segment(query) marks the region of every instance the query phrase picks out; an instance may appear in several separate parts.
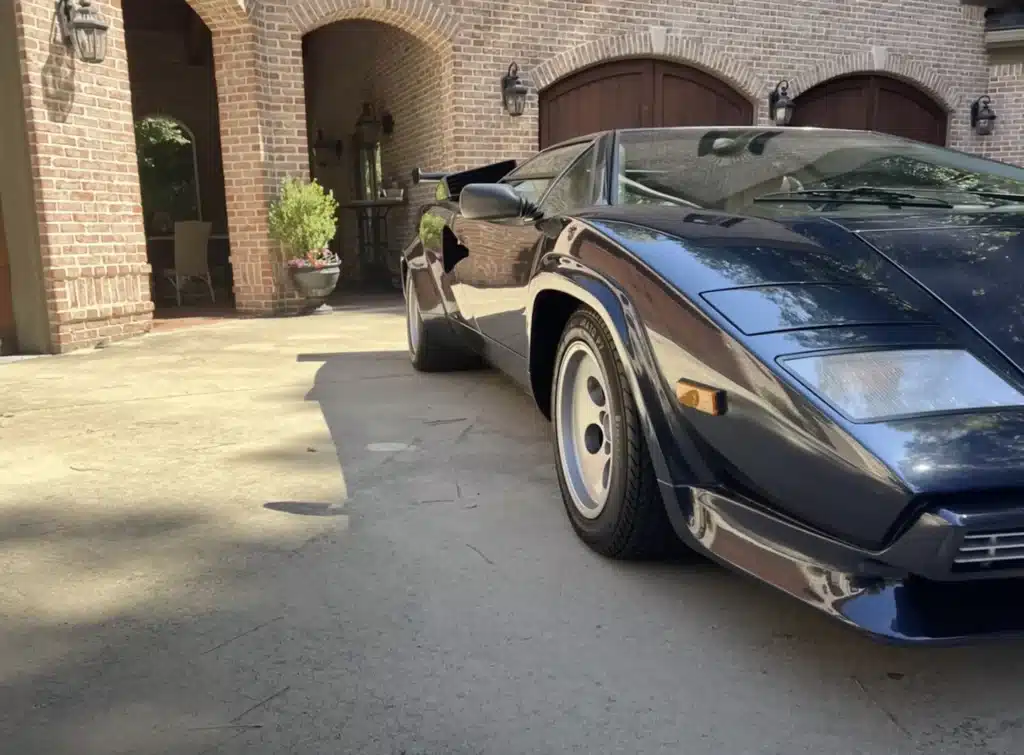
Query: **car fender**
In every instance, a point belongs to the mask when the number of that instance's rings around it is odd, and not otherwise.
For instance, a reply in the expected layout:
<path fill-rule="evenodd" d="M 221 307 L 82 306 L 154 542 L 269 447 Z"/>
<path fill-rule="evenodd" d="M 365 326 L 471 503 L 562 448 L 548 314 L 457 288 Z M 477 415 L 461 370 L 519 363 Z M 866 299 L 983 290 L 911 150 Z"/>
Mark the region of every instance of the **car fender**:
<path fill-rule="evenodd" d="M 575 221 L 566 227 L 554 246 L 539 262 L 529 286 L 526 328 L 531 333 L 537 298 L 546 291 L 556 291 L 575 298 L 600 316 L 611 335 L 628 380 L 640 417 L 646 440 L 659 481 L 671 487 L 713 484 L 712 476 L 692 442 L 692 431 L 681 424 L 683 420 L 675 410 L 675 399 L 666 389 L 637 313 L 627 293 L 613 281 L 582 263 L 572 253 L 572 248 L 585 224 Z"/>

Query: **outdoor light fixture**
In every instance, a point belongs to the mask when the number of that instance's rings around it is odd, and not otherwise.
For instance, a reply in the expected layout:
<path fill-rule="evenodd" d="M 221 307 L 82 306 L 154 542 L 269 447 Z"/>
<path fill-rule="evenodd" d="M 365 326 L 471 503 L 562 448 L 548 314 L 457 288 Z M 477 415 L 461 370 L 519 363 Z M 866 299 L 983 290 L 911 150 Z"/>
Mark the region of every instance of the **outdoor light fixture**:
<path fill-rule="evenodd" d="M 789 82 L 784 80 L 777 84 L 775 88 L 769 95 L 769 111 L 771 119 L 776 126 L 786 126 L 790 123 L 793 113 L 794 105 L 788 94 Z"/>
<path fill-rule="evenodd" d="M 985 95 L 976 100 L 971 106 L 971 125 L 978 136 L 986 136 L 992 134 L 994 129 L 994 123 L 997 116 L 991 108 L 991 101 L 989 96 Z"/>
<path fill-rule="evenodd" d="M 394 117 L 388 110 L 384 110 L 381 116 L 381 123 L 382 131 L 385 136 L 390 136 L 394 133 L 395 124 Z"/>
<path fill-rule="evenodd" d="M 521 116 L 525 109 L 526 99 L 529 89 L 519 76 L 519 66 L 513 61 L 509 66 L 507 74 L 502 77 L 501 84 L 503 105 L 510 116 Z"/>
<path fill-rule="evenodd" d="M 343 150 L 343 145 L 340 139 L 330 139 L 326 138 L 323 131 L 318 128 L 316 141 L 313 146 L 313 150 L 316 157 L 317 164 L 324 167 L 335 161 L 340 161 Z"/>
<path fill-rule="evenodd" d="M 73 0 L 56 0 L 56 12 L 60 34 L 65 45 L 73 50 L 84 63 L 102 63 L 106 56 L 108 25 L 99 14 L 93 10 L 91 0 L 78 0 L 77 9 Z"/>
<path fill-rule="evenodd" d="M 372 144 L 380 141 L 381 127 L 381 123 L 375 115 L 372 103 L 364 103 L 362 107 L 362 112 L 356 123 L 356 132 L 360 140 L 364 144 Z"/>

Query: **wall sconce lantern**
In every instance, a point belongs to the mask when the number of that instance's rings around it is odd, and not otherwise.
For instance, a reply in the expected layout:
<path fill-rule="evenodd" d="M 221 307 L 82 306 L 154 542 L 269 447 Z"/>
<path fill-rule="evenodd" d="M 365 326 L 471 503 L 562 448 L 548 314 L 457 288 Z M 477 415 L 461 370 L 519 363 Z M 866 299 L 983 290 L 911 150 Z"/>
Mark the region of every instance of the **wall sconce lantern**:
<path fill-rule="evenodd" d="M 386 136 L 390 136 L 393 134 L 395 126 L 395 121 L 393 116 L 388 110 L 384 110 L 381 116 L 381 123 L 382 133 Z"/>
<path fill-rule="evenodd" d="M 789 82 L 784 80 L 777 84 L 775 88 L 769 95 L 769 112 L 771 119 L 776 126 L 787 126 L 791 121 L 794 109 L 794 103 L 788 94 Z"/>
<path fill-rule="evenodd" d="M 313 150 L 318 166 L 325 167 L 332 163 L 340 162 L 343 150 L 343 145 L 340 139 L 333 140 L 326 138 L 323 131 L 318 128 L 316 140 L 313 145 Z"/>
<path fill-rule="evenodd" d="M 519 67 L 514 61 L 509 67 L 507 74 L 502 77 L 501 84 L 503 105 L 510 116 L 521 116 L 525 109 L 528 88 L 519 75 Z"/>
<path fill-rule="evenodd" d="M 74 0 L 56 0 L 56 11 L 59 29 L 64 44 L 75 52 L 84 63 L 102 63 L 106 56 L 108 25 L 99 14 L 93 10 L 91 0 L 78 0 L 78 8 L 74 7 Z"/>
<path fill-rule="evenodd" d="M 356 123 L 356 132 L 361 143 L 367 145 L 379 142 L 381 133 L 381 123 L 375 115 L 372 103 L 364 103 L 362 107 L 362 112 Z"/>
<path fill-rule="evenodd" d="M 977 135 L 982 136 L 992 135 L 994 128 L 994 123 L 997 116 L 991 108 L 991 101 L 989 96 L 985 95 L 976 100 L 971 106 L 971 125 Z"/>

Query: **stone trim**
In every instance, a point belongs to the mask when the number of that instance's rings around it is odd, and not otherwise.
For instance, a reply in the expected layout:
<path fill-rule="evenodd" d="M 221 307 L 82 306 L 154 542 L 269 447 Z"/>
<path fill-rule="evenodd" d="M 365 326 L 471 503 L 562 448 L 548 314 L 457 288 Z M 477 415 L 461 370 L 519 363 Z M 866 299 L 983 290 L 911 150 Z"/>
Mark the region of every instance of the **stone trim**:
<path fill-rule="evenodd" d="M 928 94 L 950 114 L 956 110 L 959 97 L 957 90 L 938 72 L 909 55 L 890 53 L 886 48 L 875 46 L 858 53 L 836 57 L 801 72 L 796 76 L 789 79 L 791 96 L 796 97 L 817 85 L 838 77 L 862 73 L 884 73 L 906 81 Z"/>
<path fill-rule="evenodd" d="M 650 57 L 673 61 L 700 69 L 729 84 L 752 103 L 757 104 L 761 98 L 762 81 L 749 66 L 732 58 L 722 50 L 703 43 L 695 36 L 670 33 L 663 27 L 651 26 L 620 35 L 602 37 L 558 53 L 538 66 L 529 76 L 539 92 L 571 74 L 604 62 L 631 57 Z"/>
<path fill-rule="evenodd" d="M 300 0 L 288 5 L 289 15 L 301 35 L 336 21 L 359 19 L 376 21 L 396 27 L 408 33 L 435 49 L 448 47 L 458 32 L 458 20 L 429 0 Z"/>

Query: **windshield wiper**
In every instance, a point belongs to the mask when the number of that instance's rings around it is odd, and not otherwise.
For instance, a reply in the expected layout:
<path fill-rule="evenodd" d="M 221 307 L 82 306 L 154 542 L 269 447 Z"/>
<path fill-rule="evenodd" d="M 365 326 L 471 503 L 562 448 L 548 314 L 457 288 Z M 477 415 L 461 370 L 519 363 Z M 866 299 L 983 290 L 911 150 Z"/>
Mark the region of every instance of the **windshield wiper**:
<path fill-rule="evenodd" d="M 895 208 L 902 207 L 923 207 L 954 208 L 952 204 L 940 199 L 922 196 L 915 194 L 870 187 L 859 187 L 847 189 L 805 189 L 790 191 L 771 192 L 755 198 L 753 202 L 791 202 L 808 203 L 817 200 L 829 204 L 842 204 L 853 203 L 883 205 Z"/>
<path fill-rule="evenodd" d="M 1009 202 L 1024 202 L 1024 194 L 1018 194 L 969 190 L 964 192 L 984 199 L 999 200 Z"/>

